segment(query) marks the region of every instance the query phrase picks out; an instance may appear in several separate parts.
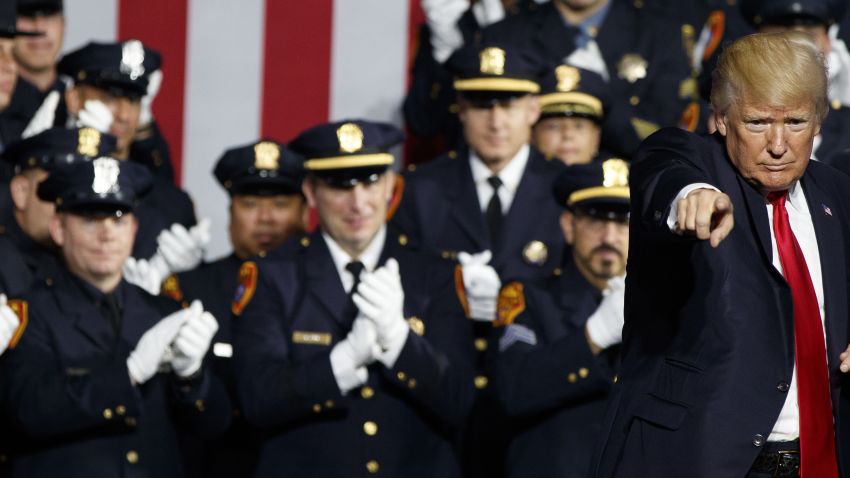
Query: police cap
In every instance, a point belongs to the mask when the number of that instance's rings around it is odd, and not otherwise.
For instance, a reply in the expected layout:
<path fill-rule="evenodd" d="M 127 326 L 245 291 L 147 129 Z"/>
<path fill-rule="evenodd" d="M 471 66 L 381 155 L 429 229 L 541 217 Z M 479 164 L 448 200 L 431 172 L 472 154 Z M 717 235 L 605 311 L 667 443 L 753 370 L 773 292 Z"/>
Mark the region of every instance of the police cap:
<path fill-rule="evenodd" d="M 446 63 L 446 67 L 455 74 L 454 87 L 460 96 L 474 103 L 487 103 L 540 92 L 538 80 L 546 68 L 539 55 L 529 50 L 506 43 L 494 42 L 479 46 L 468 45 L 455 52 Z"/>
<path fill-rule="evenodd" d="M 393 155 L 389 152 L 390 148 L 402 142 L 404 138 L 402 131 L 390 124 L 360 119 L 353 119 L 319 125 L 304 131 L 288 145 L 304 157 L 304 169 L 309 173 L 321 178 L 330 185 L 337 187 L 352 187 L 361 182 L 371 183 L 377 180 L 389 167 L 394 161 Z"/>
<path fill-rule="evenodd" d="M 579 210 L 591 216 L 606 219 L 620 219 L 628 217 L 629 211 L 629 166 L 627 162 L 621 159 L 614 158 L 601 161 L 567 166 L 553 182 L 553 191 L 557 202 L 573 211 Z"/>
<path fill-rule="evenodd" d="M 541 81 L 541 94 L 539 98 L 541 109 L 541 119 L 549 117 L 585 117 L 601 123 L 610 104 L 610 93 L 608 85 L 601 76 L 596 73 L 580 68 L 569 65 L 562 64 L 547 72 Z"/>
<path fill-rule="evenodd" d="M 159 53 L 146 47 L 138 40 L 128 40 L 120 43 L 100 43 L 92 42 L 64 56 L 58 64 L 57 69 L 60 74 L 67 75 L 76 83 L 86 84 L 104 89 L 117 96 L 138 99 L 146 93 L 150 74 L 161 67 L 161 57 Z"/>
<path fill-rule="evenodd" d="M 13 38 L 17 36 L 37 36 L 42 34 L 40 32 L 22 31 L 17 30 L 16 24 L 17 22 L 17 5 L 15 0 L 7 0 L 3 1 L 0 1 L 0 38 Z"/>
<path fill-rule="evenodd" d="M 57 13 L 63 12 L 63 0 L 17 0 L 17 14 L 20 16 L 31 17 L 51 15 Z"/>
<path fill-rule="evenodd" d="M 740 6 L 742 14 L 749 23 L 756 27 L 764 25 L 830 25 L 842 19 L 845 10 L 846 0 L 743 0 Z"/>
<path fill-rule="evenodd" d="M 243 194 L 261 195 L 294 194 L 300 193 L 303 174 L 303 162 L 301 158 L 283 145 L 271 140 L 262 140 L 257 142 L 227 150 L 217 162 L 213 172 L 216 178 L 230 195 Z"/>
<path fill-rule="evenodd" d="M 116 137 L 104 134 L 93 128 L 86 127 L 78 129 L 52 128 L 38 134 L 11 144 L 2 154 L 2 159 L 13 166 L 16 173 L 27 169 L 36 167 L 49 170 L 57 163 L 70 163 L 88 161 L 95 158 L 108 155 L 116 150 Z"/>
<path fill-rule="evenodd" d="M 100 157 L 87 162 L 56 165 L 49 176 L 38 187 L 38 195 L 42 200 L 56 203 L 57 211 L 117 215 L 133 210 L 142 196 L 150 190 L 153 179 L 151 173 L 142 165 L 127 161 L 122 161 L 109 157 Z"/>

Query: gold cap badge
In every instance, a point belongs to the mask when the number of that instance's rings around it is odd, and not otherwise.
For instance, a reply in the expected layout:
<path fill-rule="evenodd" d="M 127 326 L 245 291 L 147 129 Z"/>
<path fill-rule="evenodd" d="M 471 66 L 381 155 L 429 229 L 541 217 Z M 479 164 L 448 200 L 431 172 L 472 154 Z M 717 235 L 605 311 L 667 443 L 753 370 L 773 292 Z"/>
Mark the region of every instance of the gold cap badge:
<path fill-rule="evenodd" d="M 360 127 L 353 123 L 346 123 L 337 128 L 337 136 L 341 151 L 347 153 L 353 153 L 359 151 L 363 146 L 363 133 Z"/>
<path fill-rule="evenodd" d="M 524 247 L 522 252 L 523 258 L 528 264 L 533 265 L 540 266 L 544 264 L 548 257 L 548 248 L 543 242 L 536 240 L 531 241 Z"/>
<path fill-rule="evenodd" d="M 624 79 L 630 83 L 634 83 L 638 80 L 645 78 L 647 75 L 648 62 L 639 54 L 628 53 L 623 56 L 618 63 L 618 76 Z"/>
<path fill-rule="evenodd" d="M 98 151 L 101 140 L 101 133 L 97 130 L 90 127 L 79 129 L 78 136 L 78 145 L 77 149 L 78 153 L 85 156 L 94 157 L 98 156 Z"/>
<path fill-rule="evenodd" d="M 557 80 L 557 90 L 561 92 L 568 92 L 576 89 L 580 81 L 581 76 L 579 70 L 573 66 L 565 65 L 561 65 L 556 68 L 555 73 Z"/>
<path fill-rule="evenodd" d="M 505 51 L 499 48 L 494 47 L 490 47 L 480 51 L 480 72 L 484 74 L 495 75 L 500 76 L 504 74 L 504 69 L 506 57 Z"/>
<path fill-rule="evenodd" d="M 628 187 L 629 170 L 628 165 L 624 160 L 615 158 L 604 161 L 602 165 L 604 178 L 603 183 L 603 187 Z"/>
<path fill-rule="evenodd" d="M 92 185 L 92 189 L 94 193 L 103 195 L 112 193 L 116 193 L 120 191 L 118 180 L 120 170 L 118 160 L 106 157 L 101 157 L 93 161 L 94 173 L 94 177 Z"/>
<path fill-rule="evenodd" d="M 258 169 L 271 170 L 277 170 L 279 166 L 280 149 L 278 145 L 272 142 L 264 141 L 254 145 L 255 162 L 254 166 Z"/>

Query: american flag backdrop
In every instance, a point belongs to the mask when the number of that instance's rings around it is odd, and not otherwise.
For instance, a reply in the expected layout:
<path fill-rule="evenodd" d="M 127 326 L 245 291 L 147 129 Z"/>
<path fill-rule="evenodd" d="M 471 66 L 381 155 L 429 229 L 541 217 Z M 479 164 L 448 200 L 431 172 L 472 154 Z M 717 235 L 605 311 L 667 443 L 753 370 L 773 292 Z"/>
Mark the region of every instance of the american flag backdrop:
<path fill-rule="evenodd" d="M 216 258 L 230 250 L 226 229 L 228 198 L 210 174 L 216 160 L 226 148 L 266 137 L 286 142 L 306 127 L 325 121 L 357 116 L 401 124 L 401 105 L 408 82 L 409 67 L 415 47 L 416 30 L 423 17 L 416 0 L 65 0 L 66 31 L 64 51 L 72 50 L 91 40 L 111 41 L 137 38 L 163 53 L 163 85 L 154 105 L 154 113 L 170 145 L 178 181 L 193 196 L 198 216 L 212 219 L 213 239 L 207 258 Z"/>

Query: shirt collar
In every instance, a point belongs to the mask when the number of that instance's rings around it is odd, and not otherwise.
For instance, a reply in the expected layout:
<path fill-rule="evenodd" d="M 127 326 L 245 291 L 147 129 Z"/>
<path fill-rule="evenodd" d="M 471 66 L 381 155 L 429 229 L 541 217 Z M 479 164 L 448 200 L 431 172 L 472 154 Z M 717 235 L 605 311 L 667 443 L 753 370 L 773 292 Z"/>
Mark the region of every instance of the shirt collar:
<path fill-rule="evenodd" d="M 497 175 L 507 189 L 513 192 L 517 189 L 528 161 L 530 152 L 530 148 L 528 144 L 524 144 L 517 153 Z M 471 170 L 474 182 L 476 186 L 485 182 L 493 173 L 477 155 L 474 151 L 470 151 L 470 156 Z"/>
<path fill-rule="evenodd" d="M 366 271 L 371 272 L 376 268 L 385 242 L 386 234 L 386 225 L 382 225 L 372 240 L 358 258 L 353 258 L 338 245 L 326 232 L 322 231 L 322 236 L 326 243 L 332 259 L 337 270 L 341 278 L 346 265 L 350 262 L 357 260 L 363 263 Z"/>

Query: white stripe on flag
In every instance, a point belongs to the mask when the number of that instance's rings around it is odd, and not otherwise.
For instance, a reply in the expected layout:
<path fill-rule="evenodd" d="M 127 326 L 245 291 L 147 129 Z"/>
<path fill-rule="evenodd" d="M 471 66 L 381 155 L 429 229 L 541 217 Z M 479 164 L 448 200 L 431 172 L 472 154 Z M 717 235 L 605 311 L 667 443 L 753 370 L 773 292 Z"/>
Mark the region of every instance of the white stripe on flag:
<path fill-rule="evenodd" d="M 71 51 L 91 41 L 111 42 L 116 40 L 118 24 L 118 0 L 64 0 L 64 11 L 66 20 L 65 37 L 63 45 L 63 52 Z"/>
<path fill-rule="evenodd" d="M 194 199 L 198 217 L 210 217 L 212 241 L 207 251 L 207 259 L 220 257 L 231 249 L 227 232 L 229 198 L 211 174 L 215 162 L 227 148 L 248 143 L 258 138 L 260 127 L 260 115 L 265 4 L 263 0 L 189 0 L 187 56 L 183 179 L 184 187 Z"/>

